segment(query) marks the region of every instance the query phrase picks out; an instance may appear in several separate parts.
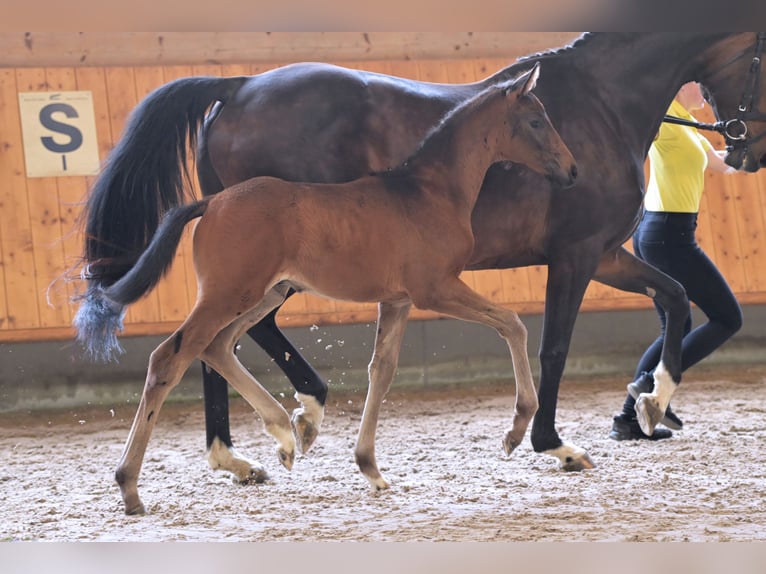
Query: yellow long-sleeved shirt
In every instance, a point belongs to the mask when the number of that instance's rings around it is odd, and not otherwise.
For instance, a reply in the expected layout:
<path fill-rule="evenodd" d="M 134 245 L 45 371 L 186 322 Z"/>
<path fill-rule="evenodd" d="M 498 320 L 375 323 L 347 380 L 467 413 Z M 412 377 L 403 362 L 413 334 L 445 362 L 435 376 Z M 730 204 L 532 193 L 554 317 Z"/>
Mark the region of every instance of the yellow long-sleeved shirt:
<path fill-rule="evenodd" d="M 693 213 L 698 212 L 704 186 L 704 172 L 707 166 L 707 151 L 713 149 L 712 144 L 694 128 L 675 124 L 663 123 L 660 128 L 658 136 L 649 149 L 650 167 L 650 175 L 644 202 L 645 208 L 650 211 Z M 668 110 L 668 114 L 696 121 L 682 105 L 674 100 Z"/>

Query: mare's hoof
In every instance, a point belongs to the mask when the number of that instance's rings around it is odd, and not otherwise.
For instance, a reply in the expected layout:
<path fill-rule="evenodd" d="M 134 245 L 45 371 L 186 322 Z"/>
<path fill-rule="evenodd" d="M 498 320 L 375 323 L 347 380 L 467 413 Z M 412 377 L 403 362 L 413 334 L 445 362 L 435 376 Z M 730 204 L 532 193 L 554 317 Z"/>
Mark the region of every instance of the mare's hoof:
<path fill-rule="evenodd" d="M 590 457 L 587 452 L 585 452 L 579 455 L 570 457 L 563 461 L 562 460 L 561 469 L 567 472 L 578 472 L 595 468 L 595 464 Z"/>
<path fill-rule="evenodd" d="M 232 475 L 232 479 L 236 484 L 243 485 L 261 484 L 270 480 L 270 477 L 265 469 L 259 465 L 250 467 L 248 474 L 246 476 L 242 477 L 236 475 Z"/>
<path fill-rule="evenodd" d="M 655 428 L 662 420 L 665 414 L 656 398 L 652 397 L 651 395 L 641 394 L 635 402 L 635 409 L 637 420 L 642 431 L 645 435 L 650 436 L 654 435 Z"/>
<path fill-rule="evenodd" d="M 314 424 L 305 418 L 302 409 L 296 409 L 293 413 L 291 419 L 291 423 L 297 443 L 301 453 L 305 454 L 310 448 L 318 436 L 320 430 Z"/>

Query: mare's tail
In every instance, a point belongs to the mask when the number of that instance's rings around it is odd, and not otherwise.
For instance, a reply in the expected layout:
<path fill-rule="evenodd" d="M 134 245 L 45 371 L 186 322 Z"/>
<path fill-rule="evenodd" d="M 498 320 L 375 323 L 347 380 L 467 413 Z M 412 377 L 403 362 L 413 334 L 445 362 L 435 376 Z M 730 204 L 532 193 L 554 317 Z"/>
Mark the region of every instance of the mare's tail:
<path fill-rule="evenodd" d="M 164 214 L 171 208 L 185 203 L 189 178 L 187 162 L 187 150 L 195 148 L 198 131 L 210 106 L 217 101 L 226 102 L 249 78 L 190 77 L 177 80 L 160 87 L 146 97 L 131 113 L 121 139 L 110 154 L 90 193 L 82 215 L 85 239 L 83 261 L 89 285 L 103 287 L 117 281 L 134 263 L 147 246 Z"/>
<path fill-rule="evenodd" d="M 97 281 L 90 281 L 73 322 L 77 333 L 76 337 L 90 359 L 107 362 L 124 352 L 117 339 L 117 332 L 122 330 L 125 307 L 136 301 L 152 289 L 169 269 L 174 258 L 185 227 L 188 222 L 203 215 L 207 208 L 208 200 L 203 200 L 190 204 L 173 208 L 167 212 L 148 246 L 135 263 L 127 270 L 118 281 L 106 288 Z"/>

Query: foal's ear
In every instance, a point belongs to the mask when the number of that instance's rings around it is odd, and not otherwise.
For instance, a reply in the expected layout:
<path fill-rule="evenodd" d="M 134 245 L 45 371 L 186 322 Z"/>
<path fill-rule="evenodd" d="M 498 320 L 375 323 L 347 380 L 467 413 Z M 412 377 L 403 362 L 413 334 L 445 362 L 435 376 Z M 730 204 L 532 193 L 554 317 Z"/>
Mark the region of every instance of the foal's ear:
<path fill-rule="evenodd" d="M 528 77 L 525 82 L 520 94 L 521 96 L 528 94 L 531 90 L 535 88 L 540 72 L 540 64 L 538 61 L 531 70 L 527 74 Z"/>
<path fill-rule="evenodd" d="M 540 71 L 540 66 L 539 62 L 535 64 L 533 68 L 522 74 L 512 81 L 510 85 L 505 90 L 505 94 L 506 96 L 514 92 L 519 98 L 528 94 L 531 90 L 535 88 Z"/>

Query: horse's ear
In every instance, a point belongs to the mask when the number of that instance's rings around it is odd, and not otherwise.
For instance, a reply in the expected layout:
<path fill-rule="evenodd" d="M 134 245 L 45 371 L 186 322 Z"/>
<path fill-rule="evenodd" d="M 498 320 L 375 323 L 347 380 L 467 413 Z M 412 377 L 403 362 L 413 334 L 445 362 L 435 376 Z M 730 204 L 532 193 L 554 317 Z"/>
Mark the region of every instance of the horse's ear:
<path fill-rule="evenodd" d="M 506 96 L 514 92 L 519 97 L 526 96 L 536 85 L 537 80 L 539 76 L 540 65 L 538 61 L 533 68 L 522 74 L 512 81 L 510 85 L 505 90 L 505 94 Z"/>
<path fill-rule="evenodd" d="M 524 95 L 528 94 L 531 90 L 535 88 L 540 72 L 540 64 L 538 61 L 530 72 L 528 72 L 528 77 L 521 91 L 520 95 Z"/>

